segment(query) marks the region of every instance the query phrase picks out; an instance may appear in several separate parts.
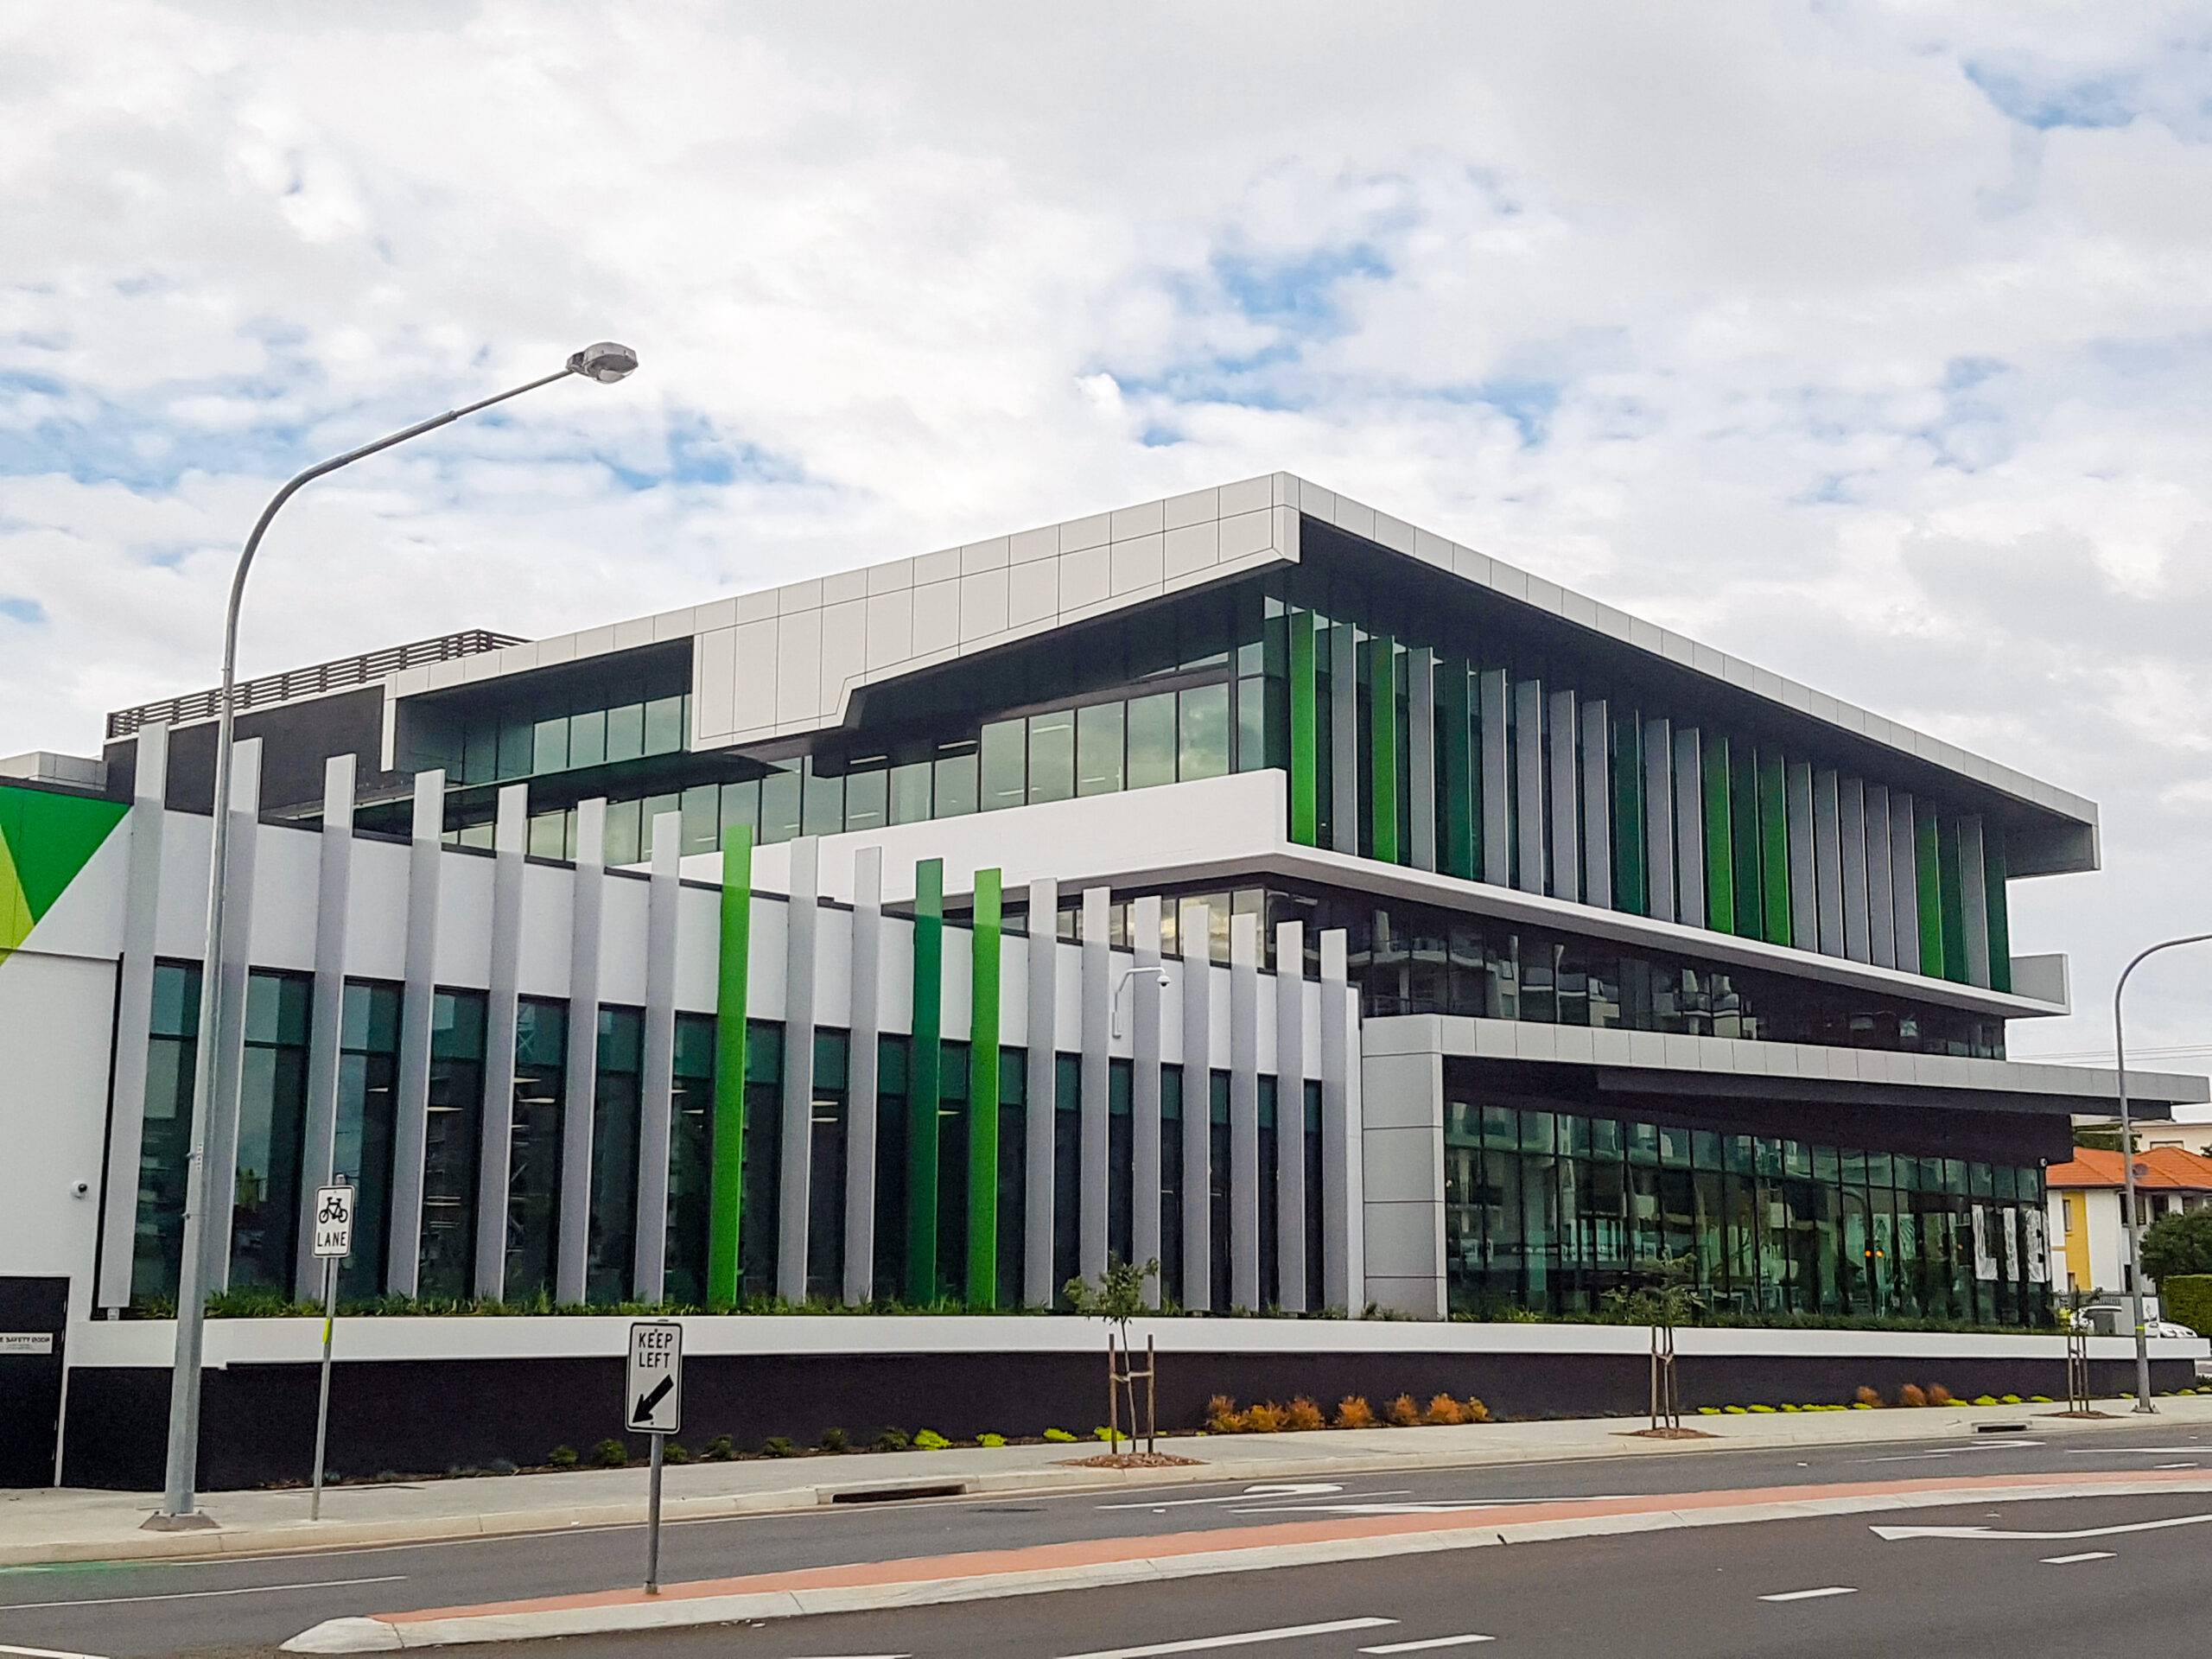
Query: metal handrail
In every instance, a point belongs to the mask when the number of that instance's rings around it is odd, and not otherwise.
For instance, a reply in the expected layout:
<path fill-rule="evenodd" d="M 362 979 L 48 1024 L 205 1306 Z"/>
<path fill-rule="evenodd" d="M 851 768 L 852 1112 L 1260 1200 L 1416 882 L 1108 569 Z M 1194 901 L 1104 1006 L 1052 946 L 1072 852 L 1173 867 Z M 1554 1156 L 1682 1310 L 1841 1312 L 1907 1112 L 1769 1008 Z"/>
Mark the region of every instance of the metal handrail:
<path fill-rule="evenodd" d="M 440 663 L 527 642 L 524 638 L 480 629 L 472 629 L 263 677 L 238 684 L 233 693 L 233 709 L 243 710 L 371 683 L 410 668 Z M 174 726 L 216 718 L 219 691 L 212 689 L 113 711 L 106 716 L 105 735 L 111 741 L 134 736 L 143 726 L 158 721 Z"/>

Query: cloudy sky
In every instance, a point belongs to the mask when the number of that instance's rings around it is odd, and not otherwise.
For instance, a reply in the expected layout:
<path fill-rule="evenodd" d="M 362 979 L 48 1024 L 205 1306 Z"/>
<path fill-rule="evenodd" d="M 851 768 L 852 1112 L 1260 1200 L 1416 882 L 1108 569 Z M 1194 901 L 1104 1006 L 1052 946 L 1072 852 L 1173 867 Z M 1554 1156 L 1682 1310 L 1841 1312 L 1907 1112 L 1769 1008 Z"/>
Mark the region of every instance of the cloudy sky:
<path fill-rule="evenodd" d="M 320 485 L 291 509 L 264 553 L 242 647 L 249 674 L 470 625 L 543 633 L 979 537 L 1282 467 L 2100 800 L 2107 873 L 2017 886 L 2015 947 L 2071 950 L 2082 1017 L 2014 1030 L 2015 1052 L 2107 1052 L 2110 976 L 2136 943 L 2212 920 L 2212 22 L 2201 7 L 2159 4 L 1325 5 L 251 5 L 13 2 L 0 33 L 0 750 L 94 747 L 105 709 L 210 683 L 232 550 L 272 485 L 305 461 L 550 365 L 593 337 L 634 343 L 646 367 L 617 390 L 569 383 Z M 2212 952 L 2152 969 L 2130 1002 L 2145 1048 L 2211 1044 Z"/>

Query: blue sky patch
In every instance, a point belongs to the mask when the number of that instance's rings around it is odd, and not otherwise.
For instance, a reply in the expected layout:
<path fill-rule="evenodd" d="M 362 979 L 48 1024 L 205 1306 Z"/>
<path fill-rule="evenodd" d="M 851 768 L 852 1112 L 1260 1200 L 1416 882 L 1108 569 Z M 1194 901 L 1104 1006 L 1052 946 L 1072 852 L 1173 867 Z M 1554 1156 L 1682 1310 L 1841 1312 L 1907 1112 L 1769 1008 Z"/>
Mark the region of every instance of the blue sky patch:
<path fill-rule="evenodd" d="M 27 626 L 44 626 L 48 619 L 44 607 L 37 601 L 28 598 L 0 596 L 0 617 Z"/>

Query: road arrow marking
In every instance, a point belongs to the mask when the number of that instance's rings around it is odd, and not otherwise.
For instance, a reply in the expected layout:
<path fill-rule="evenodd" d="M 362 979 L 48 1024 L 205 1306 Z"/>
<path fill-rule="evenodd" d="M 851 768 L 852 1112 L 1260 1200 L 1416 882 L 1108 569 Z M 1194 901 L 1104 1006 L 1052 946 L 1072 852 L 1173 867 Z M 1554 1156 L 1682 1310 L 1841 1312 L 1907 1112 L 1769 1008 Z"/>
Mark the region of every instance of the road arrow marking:
<path fill-rule="evenodd" d="M 1890 1541 L 1924 1538 L 1943 1538 L 2000 1541 L 2063 1541 L 2097 1538 L 2212 1522 L 2212 1514 L 2200 1514 L 2099 1528 L 2055 1531 L 2007 1530 L 1980 1527 L 1948 1527 L 1873 1526 L 1869 1529 L 1878 1537 Z"/>
<path fill-rule="evenodd" d="M 633 1421 L 645 1421 L 651 1420 L 658 1403 L 671 1393 L 674 1386 L 675 1380 L 672 1373 L 664 1376 L 651 1390 L 639 1398 L 633 1415 Z"/>
<path fill-rule="evenodd" d="M 1341 1484 L 1330 1483 L 1258 1484 L 1249 1486 L 1243 1491 L 1226 1496 L 1138 1503 L 1119 1503 L 1097 1505 L 1100 1510 L 1149 1510 L 1240 1503 L 1257 1499 L 1288 1498 L 1338 1494 L 1344 1491 Z M 1366 1496 L 1392 1496 L 1395 1493 L 1387 1491 Z"/>
<path fill-rule="evenodd" d="M 1387 1618 L 1364 1617 L 1294 1626 L 1102 1650 L 1069 1656 L 1069 1659 L 1155 1659 L 1159 1656 L 1240 1646 L 1300 1639 L 1305 1637 L 1394 1625 L 1397 1621 Z"/>

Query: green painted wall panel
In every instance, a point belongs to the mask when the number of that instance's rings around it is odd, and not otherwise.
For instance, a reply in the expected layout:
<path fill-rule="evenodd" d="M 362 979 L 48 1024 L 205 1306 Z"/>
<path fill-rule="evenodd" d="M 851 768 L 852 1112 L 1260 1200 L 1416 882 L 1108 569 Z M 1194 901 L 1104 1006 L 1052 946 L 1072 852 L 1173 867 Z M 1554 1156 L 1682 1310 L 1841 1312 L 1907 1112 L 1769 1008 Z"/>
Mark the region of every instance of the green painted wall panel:
<path fill-rule="evenodd" d="M 41 920 L 129 811 L 124 803 L 41 791 L 10 789 L 16 807 L 7 830 L 16 873 L 32 923 Z"/>
<path fill-rule="evenodd" d="M 1758 756 L 1764 936 L 1768 942 L 1786 945 L 1792 943 L 1791 888 L 1789 855 L 1785 766 L 1778 750 L 1763 748 Z"/>
<path fill-rule="evenodd" d="M 1649 914 L 1649 903 L 1640 716 L 1635 711 L 1615 712 L 1609 721 L 1608 758 L 1612 798 L 1611 822 L 1614 861 L 1613 880 L 1614 908 L 1635 914 Z"/>
<path fill-rule="evenodd" d="M 993 868 L 976 872 L 971 939 L 971 1030 L 969 1052 L 967 1193 L 967 1301 L 971 1307 L 996 1306 L 998 1281 L 997 1189 L 1000 1151 L 1002 887 L 1001 871 Z"/>
<path fill-rule="evenodd" d="M 1734 931 L 1735 904 L 1729 744 L 1726 738 L 1707 733 L 1703 747 L 1703 801 L 1707 927 L 1724 932 Z"/>
<path fill-rule="evenodd" d="M 1941 867 L 1936 817 L 1932 810 L 1923 810 L 1916 814 L 1916 855 L 1922 973 L 1933 977 L 1945 977 Z"/>
<path fill-rule="evenodd" d="M 715 1090 L 710 1147 L 708 1297 L 712 1303 L 734 1303 L 739 1293 L 744 1152 L 747 1021 L 751 911 L 752 830 L 741 824 L 724 830 L 717 986 Z M 775 1217 L 762 1217 L 762 1224 L 773 1228 Z"/>
<path fill-rule="evenodd" d="M 1395 640 L 1386 634 L 1370 639 L 1370 696 L 1372 856 L 1380 862 L 1401 862 L 1398 810 L 1398 760 L 1399 750 Z"/>
<path fill-rule="evenodd" d="M 912 938 L 912 1010 L 909 1071 L 907 1144 L 907 1230 L 906 1276 L 907 1300 L 915 1306 L 926 1306 L 938 1300 L 938 1119 L 941 1103 L 944 879 L 943 860 L 932 859 L 917 864 Z"/>
<path fill-rule="evenodd" d="M 2010 965 L 2008 876 L 2008 857 L 2003 829 L 1990 823 L 1985 827 L 1985 882 L 1987 898 L 1987 918 L 1992 988 L 2009 994 L 2012 988 Z"/>
<path fill-rule="evenodd" d="M 1475 760 L 1473 714 L 1469 665 L 1460 659 L 1440 658 L 1437 669 L 1437 712 L 1441 747 L 1441 763 L 1437 771 L 1442 792 L 1440 814 L 1440 866 L 1446 874 L 1465 879 L 1480 879 L 1480 861 L 1477 794 L 1478 773 Z"/>
<path fill-rule="evenodd" d="M 1297 845 L 1319 845 L 1319 768 L 1317 711 L 1317 675 L 1314 645 L 1315 618 L 1311 611 L 1298 611 L 1288 617 L 1291 760 L 1289 780 L 1291 840 Z"/>
<path fill-rule="evenodd" d="M 1937 819 L 1937 856 L 1941 879 L 1940 908 L 1944 977 L 1964 983 L 1968 975 L 1965 940 L 1964 893 L 1959 842 L 1959 820 L 1954 816 L 1942 816 Z"/>
<path fill-rule="evenodd" d="M 1732 747 L 1730 759 L 1731 843 L 1734 871 L 1734 931 L 1738 936 L 1757 938 L 1764 935 L 1763 862 L 1760 839 L 1760 785 L 1756 750 L 1747 742 Z"/>

